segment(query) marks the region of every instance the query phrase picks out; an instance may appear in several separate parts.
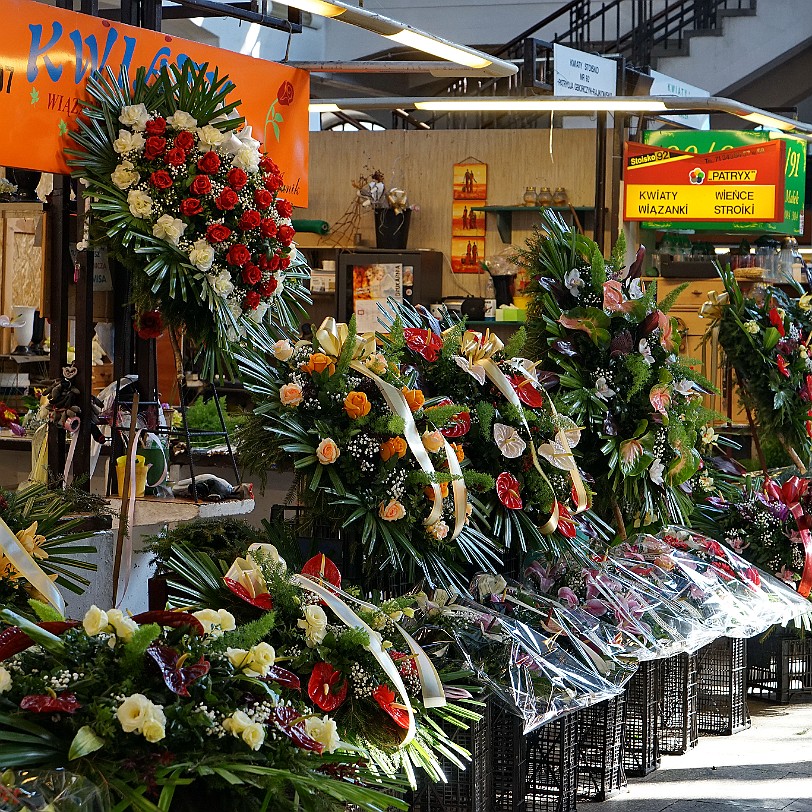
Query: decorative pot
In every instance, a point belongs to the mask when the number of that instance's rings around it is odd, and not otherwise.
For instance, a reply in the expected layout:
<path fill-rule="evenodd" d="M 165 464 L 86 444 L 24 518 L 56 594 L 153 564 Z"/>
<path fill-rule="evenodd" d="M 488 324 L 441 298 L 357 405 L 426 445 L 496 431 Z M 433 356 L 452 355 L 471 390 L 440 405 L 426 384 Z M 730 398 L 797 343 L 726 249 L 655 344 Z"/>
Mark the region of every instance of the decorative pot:
<path fill-rule="evenodd" d="M 25 355 L 30 353 L 29 346 L 32 340 L 34 327 L 34 319 L 36 308 L 27 306 L 13 306 L 12 308 L 15 324 L 14 329 L 14 337 L 17 345 L 14 351 L 14 355 Z"/>
<path fill-rule="evenodd" d="M 384 208 L 374 210 L 375 218 L 376 246 L 380 249 L 396 249 L 403 250 L 407 247 L 411 210 L 407 209 L 398 214 L 392 208 Z"/>
<path fill-rule="evenodd" d="M 526 187 L 526 190 L 523 196 L 523 205 L 530 207 L 535 207 L 537 204 L 537 192 L 536 187 Z"/>

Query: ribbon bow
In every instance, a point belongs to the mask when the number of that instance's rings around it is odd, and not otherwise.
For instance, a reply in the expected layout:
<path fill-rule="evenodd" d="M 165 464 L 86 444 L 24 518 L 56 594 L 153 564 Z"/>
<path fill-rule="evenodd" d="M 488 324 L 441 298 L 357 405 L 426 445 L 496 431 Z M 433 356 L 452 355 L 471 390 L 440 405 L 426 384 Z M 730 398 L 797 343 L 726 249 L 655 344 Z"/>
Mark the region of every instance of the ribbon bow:
<path fill-rule="evenodd" d="M 807 491 L 809 486 L 809 480 L 796 476 L 792 476 L 781 485 L 769 478 L 765 481 L 764 488 L 765 493 L 771 500 L 776 501 L 786 506 L 789 510 L 796 522 L 804 549 L 804 565 L 801 582 L 798 587 L 798 593 L 807 598 L 812 590 L 812 536 L 809 529 L 809 519 L 805 515 L 800 502 Z"/>
<path fill-rule="evenodd" d="M 725 309 L 729 304 L 729 293 L 725 291 L 720 294 L 712 290 L 708 292 L 708 298 L 702 305 L 699 312 L 700 317 L 709 319 L 711 323 L 707 329 L 706 334 L 716 327 L 721 320 Z"/>
<path fill-rule="evenodd" d="M 492 356 L 504 348 L 504 344 L 497 336 L 492 334 L 487 329 L 484 335 L 478 332 L 466 330 L 462 337 L 460 348 L 460 354 L 466 358 L 471 365 L 483 365 L 483 361 L 490 361 Z"/>
<path fill-rule="evenodd" d="M 344 350 L 344 346 L 349 337 L 349 328 L 347 324 L 337 322 L 333 317 L 326 317 L 316 331 L 315 336 L 322 351 L 333 358 L 338 359 Z M 369 332 L 355 336 L 355 345 L 352 356 L 352 360 L 361 360 L 374 353 L 376 344 L 375 334 Z"/>

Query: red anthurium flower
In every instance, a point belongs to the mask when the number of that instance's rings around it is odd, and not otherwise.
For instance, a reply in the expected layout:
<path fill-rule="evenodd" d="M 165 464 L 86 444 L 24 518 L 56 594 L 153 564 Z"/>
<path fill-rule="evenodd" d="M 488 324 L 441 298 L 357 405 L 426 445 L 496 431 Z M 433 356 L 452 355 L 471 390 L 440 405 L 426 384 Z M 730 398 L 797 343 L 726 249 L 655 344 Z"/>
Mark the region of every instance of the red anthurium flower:
<path fill-rule="evenodd" d="M 776 361 L 780 374 L 788 378 L 790 377 L 790 373 L 788 368 L 788 364 L 786 360 L 783 356 L 779 355 Z"/>
<path fill-rule="evenodd" d="M 302 574 L 314 579 L 324 581 L 337 588 L 341 588 L 341 574 L 337 566 L 328 558 L 323 554 L 319 553 L 306 562 L 302 568 Z"/>
<path fill-rule="evenodd" d="M 188 666 L 183 664 L 182 656 L 171 647 L 154 643 L 147 648 L 146 653 L 156 664 L 167 687 L 178 696 L 189 697 L 188 686 L 208 673 L 211 664 L 202 657 L 196 662 Z"/>
<path fill-rule="evenodd" d="M 513 510 L 521 509 L 523 504 L 520 494 L 520 485 L 517 479 L 511 474 L 507 472 L 501 472 L 496 480 L 496 486 L 497 496 L 504 506 Z"/>
<path fill-rule="evenodd" d="M 17 626 L 10 626 L 0 631 L 0 662 L 5 660 L 25 650 L 34 645 L 33 640 Z M 61 635 L 66 631 L 80 625 L 79 621 L 49 621 L 36 624 L 38 627 L 56 635 Z"/>
<path fill-rule="evenodd" d="M 565 538 L 575 538 L 577 534 L 577 524 L 573 519 L 568 509 L 562 503 L 558 502 L 559 517 L 558 530 Z"/>
<path fill-rule="evenodd" d="M 324 748 L 321 744 L 307 734 L 303 718 L 298 710 L 290 706 L 277 706 L 273 711 L 269 720 L 275 724 L 278 730 L 300 748 L 309 751 L 321 754 Z"/>
<path fill-rule="evenodd" d="M 225 577 L 223 580 L 228 589 L 244 601 L 255 607 L 269 612 L 273 607 L 273 602 L 270 594 L 266 593 L 257 594 L 254 598 L 244 586 L 237 581 L 231 578 Z"/>
<path fill-rule="evenodd" d="M 63 692 L 56 696 L 46 695 L 28 695 L 22 698 L 19 707 L 23 710 L 30 711 L 36 713 L 55 713 L 62 712 L 72 714 L 77 710 L 82 707 L 73 693 L 67 692 Z"/>
<path fill-rule="evenodd" d="M 471 425 L 470 411 L 461 411 L 448 421 L 443 427 L 439 429 L 441 434 L 447 439 L 456 439 L 466 435 L 470 431 Z M 446 405 L 444 402 L 438 405 Z"/>
<path fill-rule="evenodd" d="M 443 345 L 442 337 L 429 329 L 415 328 L 404 328 L 403 331 L 405 342 L 408 348 L 430 362 L 438 361 Z"/>
<path fill-rule="evenodd" d="M 543 395 L 534 385 L 529 379 L 522 375 L 509 375 L 508 379 L 519 398 L 522 403 L 532 408 L 540 408 L 543 404 Z"/>
<path fill-rule="evenodd" d="M 308 695 L 315 705 L 325 712 L 332 712 L 342 705 L 346 698 L 348 690 L 348 684 L 341 671 L 336 670 L 333 666 L 325 662 L 320 662 L 315 665 L 308 684 Z"/>
<path fill-rule="evenodd" d="M 381 684 L 372 693 L 373 698 L 378 704 L 393 720 L 400 727 L 406 730 L 409 726 L 409 716 L 407 710 L 403 707 L 395 702 L 396 695 L 388 686 Z"/>
<path fill-rule="evenodd" d="M 812 421 L 807 420 L 805 427 L 806 428 L 806 432 L 809 438 L 812 439 Z"/>
<path fill-rule="evenodd" d="M 785 337 L 785 331 L 783 319 L 777 308 L 773 305 L 770 309 L 768 314 L 771 325 L 777 329 L 781 337 Z"/>
<path fill-rule="evenodd" d="M 154 623 L 164 627 L 180 628 L 185 627 L 201 636 L 205 635 L 205 630 L 202 624 L 193 614 L 180 611 L 153 610 L 141 613 L 132 617 L 132 620 L 140 625 Z"/>
<path fill-rule="evenodd" d="M 299 677 L 295 674 L 279 666 L 274 665 L 269 668 L 264 679 L 266 681 L 271 681 L 276 683 L 282 687 L 297 691 L 301 691 L 301 685 Z"/>

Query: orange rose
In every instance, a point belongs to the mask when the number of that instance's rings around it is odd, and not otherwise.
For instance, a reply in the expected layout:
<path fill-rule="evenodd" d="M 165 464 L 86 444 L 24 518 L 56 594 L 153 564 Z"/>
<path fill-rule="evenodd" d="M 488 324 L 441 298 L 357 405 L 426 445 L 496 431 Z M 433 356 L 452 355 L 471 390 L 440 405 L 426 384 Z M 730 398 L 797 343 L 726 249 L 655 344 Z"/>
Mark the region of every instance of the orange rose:
<path fill-rule="evenodd" d="M 330 438 L 324 438 L 319 444 L 316 450 L 316 455 L 319 461 L 322 465 L 326 465 L 335 463 L 340 455 L 340 451 L 336 443 Z"/>
<path fill-rule="evenodd" d="M 441 482 L 443 483 L 438 483 L 439 485 L 442 498 L 447 498 L 449 493 L 449 489 L 448 482 Z M 433 499 L 434 495 L 434 490 L 432 486 L 428 486 L 424 488 L 424 492 L 427 498 Z"/>
<path fill-rule="evenodd" d="M 344 409 L 350 419 L 356 419 L 360 417 L 365 416 L 370 412 L 371 405 L 365 393 L 356 391 L 351 391 L 344 400 Z"/>
<path fill-rule="evenodd" d="M 403 387 L 402 392 L 410 409 L 414 413 L 423 407 L 425 401 L 425 397 L 422 391 L 418 389 L 414 389 L 414 390 Z"/>
<path fill-rule="evenodd" d="M 385 461 L 389 460 L 392 456 L 396 455 L 402 458 L 405 454 L 407 449 L 407 445 L 405 441 L 402 437 L 393 437 L 381 444 L 380 451 L 381 458 Z"/>
<path fill-rule="evenodd" d="M 381 503 L 379 507 L 379 516 L 386 521 L 396 521 L 405 517 L 406 513 L 404 506 L 399 501 L 393 499 L 387 504 Z"/>
<path fill-rule="evenodd" d="M 318 373 L 322 373 L 327 369 L 328 375 L 332 375 L 335 370 L 335 365 L 333 359 L 323 353 L 314 353 L 309 356 L 308 361 L 302 365 L 302 369 L 310 374 Z"/>
<path fill-rule="evenodd" d="M 455 452 L 458 462 L 462 462 L 465 458 L 463 446 L 461 443 L 452 443 L 451 445 Z"/>

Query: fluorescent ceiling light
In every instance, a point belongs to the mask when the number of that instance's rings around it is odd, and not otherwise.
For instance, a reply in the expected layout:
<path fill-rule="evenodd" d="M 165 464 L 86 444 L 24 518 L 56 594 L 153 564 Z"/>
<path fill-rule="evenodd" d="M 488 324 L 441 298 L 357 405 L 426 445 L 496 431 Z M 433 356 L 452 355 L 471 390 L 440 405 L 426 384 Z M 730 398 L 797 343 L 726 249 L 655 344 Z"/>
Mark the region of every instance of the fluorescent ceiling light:
<path fill-rule="evenodd" d="M 341 109 L 337 104 L 331 103 L 323 103 L 311 102 L 309 105 L 309 113 L 326 113 L 337 112 Z"/>
<path fill-rule="evenodd" d="M 660 100 L 644 100 L 603 98 L 567 99 L 543 98 L 490 99 L 486 98 L 446 99 L 436 99 L 416 101 L 414 107 L 419 110 L 456 112 L 461 111 L 501 112 L 505 111 L 520 112 L 556 111 L 588 113 L 602 111 L 647 112 L 664 112 L 668 107 Z"/>
<path fill-rule="evenodd" d="M 343 14 L 346 10 L 345 8 L 323 0 L 282 0 L 285 5 L 305 11 L 327 17 L 333 18 Z"/>
<path fill-rule="evenodd" d="M 472 68 L 483 68 L 493 63 L 490 59 L 485 59 L 482 54 L 459 47 L 442 40 L 429 36 L 412 29 L 406 28 L 395 34 L 386 37 L 409 47 L 437 56 L 450 62 L 454 62 Z"/>
<path fill-rule="evenodd" d="M 759 113 L 755 112 L 744 115 L 744 118 L 750 121 L 763 126 L 789 132 L 792 130 L 792 126 L 786 122 L 782 121 L 767 113 Z"/>

